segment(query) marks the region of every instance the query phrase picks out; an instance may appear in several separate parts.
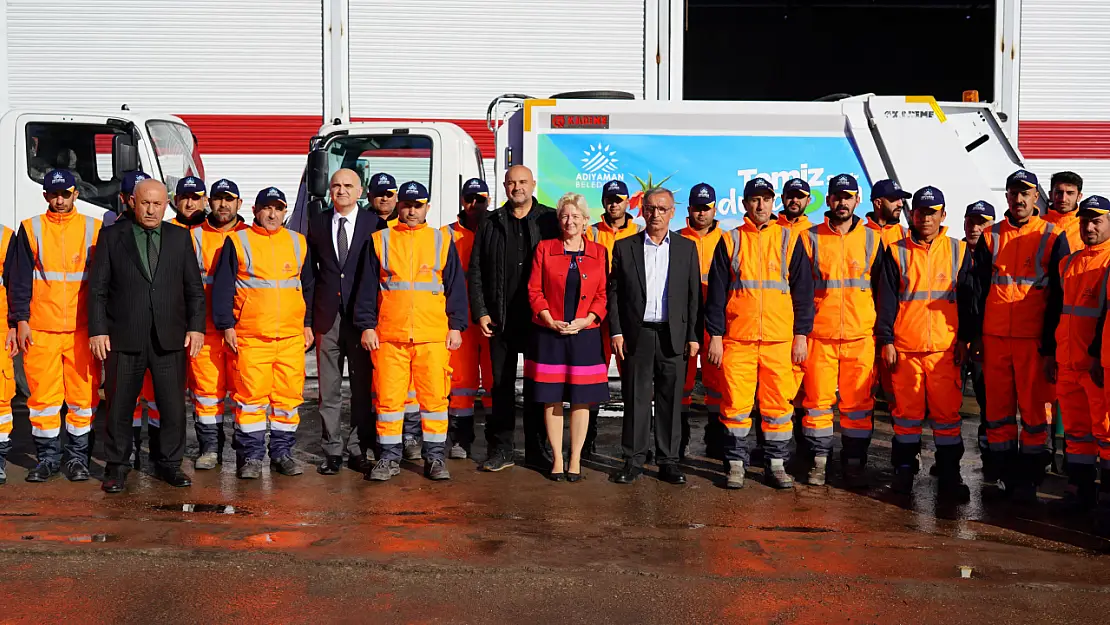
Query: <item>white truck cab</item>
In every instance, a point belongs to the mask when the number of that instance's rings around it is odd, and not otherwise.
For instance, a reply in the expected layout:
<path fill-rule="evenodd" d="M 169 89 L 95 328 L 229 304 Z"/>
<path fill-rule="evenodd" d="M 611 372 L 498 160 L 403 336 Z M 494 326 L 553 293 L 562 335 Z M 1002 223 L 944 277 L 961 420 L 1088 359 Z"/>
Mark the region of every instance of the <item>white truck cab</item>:
<path fill-rule="evenodd" d="M 171 193 L 179 179 L 188 175 L 205 176 L 195 137 L 190 129 L 180 118 L 170 115 L 125 111 L 106 112 L 44 109 L 11 109 L 0 114 L 0 145 L 8 146 L 0 151 L 0 167 L 5 183 L 0 186 L 0 223 L 17 230 L 20 221 L 46 210 L 41 184 L 46 171 L 57 168 L 66 168 L 73 172 L 78 182 L 77 211 L 101 219 L 107 210 L 118 210 L 118 193 L 124 172 L 137 169 L 165 182 Z"/>
<path fill-rule="evenodd" d="M 472 177 L 485 178 L 481 154 L 473 139 L 457 125 L 445 122 L 422 122 L 402 126 L 387 122 L 355 122 L 326 124 L 311 141 L 309 159 L 290 227 L 301 232 L 307 232 L 307 218 L 327 208 L 329 179 L 338 169 L 347 168 L 358 172 L 363 183 L 364 195 L 359 202 L 361 208 L 368 208 L 369 201 L 366 194 L 372 174 L 385 171 L 394 176 L 399 186 L 407 181 L 417 181 L 428 187 L 431 197 L 428 224 L 438 227 L 452 223 L 459 210 L 459 191 L 464 181 Z"/>

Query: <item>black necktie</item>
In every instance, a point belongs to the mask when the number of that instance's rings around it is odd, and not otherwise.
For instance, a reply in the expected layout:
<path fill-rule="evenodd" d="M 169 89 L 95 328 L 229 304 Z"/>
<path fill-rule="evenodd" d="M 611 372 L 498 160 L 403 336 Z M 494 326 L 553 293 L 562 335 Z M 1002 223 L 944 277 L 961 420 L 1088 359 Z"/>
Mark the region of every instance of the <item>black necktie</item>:
<path fill-rule="evenodd" d="M 344 266 L 349 252 L 349 243 L 346 229 L 347 219 L 344 217 L 339 217 L 339 228 L 337 236 L 338 258 L 340 266 Z"/>
<path fill-rule="evenodd" d="M 149 270 L 151 279 L 154 277 L 158 262 L 158 249 L 155 243 L 154 235 L 155 231 L 152 229 L 146 231 L 147 238 L 146 251 L 148 259 Z"/>

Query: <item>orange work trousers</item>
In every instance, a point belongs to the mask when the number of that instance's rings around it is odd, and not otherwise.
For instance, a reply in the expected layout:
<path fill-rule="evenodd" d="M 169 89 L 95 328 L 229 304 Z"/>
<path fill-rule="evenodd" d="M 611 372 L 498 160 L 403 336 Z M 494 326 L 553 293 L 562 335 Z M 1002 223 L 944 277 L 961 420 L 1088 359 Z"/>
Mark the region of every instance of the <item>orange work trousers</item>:
<path fill-rule="evenodd" d="M 1024 452 L 1032 454 L 1044 453 L 1048 446 L 1047 414 L 1045 404 L 1052 400 L 1051 387 L 1044 377 L 1038 339 L 1028 338 L 1009 338 L 983 336 L 984 353 L 983 366 L 986 394 L 988 447 L 993 452 L 1015 452 L 1019 446 L 1017 417 L 1020 410 L 1022 425 L 1020 446 Z"/>
<path fill-rule="evenodd" d="M 477 325 L 471 325 L 462 335 L 462 344 L 458 350 L 451 352 L 449 360 L 452 373 L 449 408 L 448 412 L 451 417 L 473 417 L 476 399 L 479 385 L 486 390 L 487 397 L 492 391 L 492 368 L 488 343 Z M 415 387 L 414 389 L 412 398 L 415 399 Z"/>
<path fill-rule="evenodd" d="M 810 339 L 808 343 L 808 355 L 803 382 L 804 393 L 803 402 L 806 413 L 802 420 L 802 433 L 816 456 L 828 456 L 833 446 L 833 407 L 837 400 L 838 389 L 840 396 L 839 406 L 841 435 L 849 438 L 870 439 L 873 427 L 872 420 L 874 405 L 873 390 L 875 371 L 875 341 L 872 336 L 854 340 Z"/>
<path fill-rule="evenodd" d="M 100 369 L 91 352 L 87 330 L 83 329 L 72 332 L 50 332 L 35 330 L 32 334 L 33 343 L 24 356 L 24 367 L 29 389 L 28 406 L 33 437 L 51 439 L 59 437 L 61 425 L 60 411 L 63 403 L 67 404 L 66 429 L 71 436 L 82 436 L 91 432 L 94 407 L 98 397 Z"/>
<path fill-rule="evenodd" d="M 265 436 L 269 416 L 270 442 L 270 458 L 277 459 L 291 455 L 299 422 L 299 408 L 302 403 L 305 378 L 305 352 L 303 335 L 282 338 L 238 337 L 238 356 L 235 360 L 238 373 L 234 375 L 235 425 L 234 445 L 240 459 L 262 459 L 265 455 Z"/>
<path fill-rule="evenodd" d="M 1096 387 L 1087 369 L 1080 370 L 1067 367 L 1059 367 L 1057 374 L 1056 392 L 1058 396 L 1066 443 L 1066 460 L 1069 465 L 1095 465 L 1100 456 L 1100 443 L 1110 443 L 1106 437 L 1107 412 L 1105 390 Z M 1110 460 L 1110 449 L 1105 449 L 1106 453 L 1102 458 Z"/>
<path fill-rule="evenodd" d="M 12 358 L 5 349 L 0 349 L 0 469 L 3 469 L 3 457 L 6 452 L 6 447 L 10 442 L 10 437 L 13 426 L 13 417 L 11 403 L 16 391 L 16 386 L 14 376 L 14 363 Z"/>
<path fill-rule="evenodd" d="M 229 393 L 233 393 L 235 386 L 235 353 L 225 345 L 222 335 L 206 334 L 203 346 L 197 356 L 189 361 L 189 369 L 191 381 L 190 387 L 194 400 L 197 424 L 205 425 L 217 425 L 223 422 L 225 399 Z"/>
<path fill-rule="evenodd" d="M 941 352 L 899 352 L 896 368 L 891 372 L 897 401 L 893 413 L 895 443 L 920 447 L 925 415 L 929 415 L 935 443 L 938 447 L 948 445 L 962 445 L 960 408 L 962 404 L 962 386 L 961 369 L 955 362 L 954 349 Z"/>
<path fill-rule="evenodd" d="M 702 383 L 706 390 L 705 405 L 710 418 L 720 414 L 722 399 L 722 390 L 721 369 L 709 363 L 707 357 L 709 341 L 707 334 L 696 358 L 689 359 L 683 391 L 682 403 L 683 413 L 690 413 L 692 404 L 692 395 L 695 385 L 700 360 Z"/>
<path fill-rule="evenodd" d="M 731 461 L 749 462 L 749 447 L 748 438 L 752 424 L 751 414 L 757 395 L 765 440 L 764 453 L 768 459 L 787 459 L 789 455 L 789 443 L 793 436 L 794 400 L 800 387 L 803 370 L 791 362 L 791 342 L 732 341 L 725 339 L 721 371 L 721 381 L 724 388 L 721 409 L 721 419 L 727 431 L 725 442 L 725 459 Z"/>
<path fill-rule="evenodd" d="M 425 460 L 442 459 L 447 435 L 449 398 L 451 383 L 450 353 L 444 342 L 406 343 L 382 341 L 371 355 L 374 364 L 375 408 L 377 412 L 377 430 L 383 459 L 401 460 L 404 412 L 410 384 L 415 386 L 416 401 L 420 409 Z"/>

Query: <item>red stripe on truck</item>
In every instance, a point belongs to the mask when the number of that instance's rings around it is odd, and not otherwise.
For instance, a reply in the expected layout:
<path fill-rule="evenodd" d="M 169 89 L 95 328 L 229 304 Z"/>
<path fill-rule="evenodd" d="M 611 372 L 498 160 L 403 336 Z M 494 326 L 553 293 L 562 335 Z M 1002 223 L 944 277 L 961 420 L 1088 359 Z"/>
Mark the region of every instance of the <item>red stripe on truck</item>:
<path fill-rule="evenodd" d="M 1110 159 L 1110 121 L 1018 121 L 1018 147 L 1025 159 Z"/>
<path fill-rule="evenodd" d="M 279 155 L 307 155 L 309 139 L 317 133 L 321 125 L 321 118 L 316 116 L 290 115 L 216 115 L 180 114 L 180 118 L 190 126 L 197 137 L 201 154 L 222 154 L 247 155 L 256 154 Z M 487 129 L 485 120 L 446 120 L 371 118 L 356 118 L 352 121 L 379 121 L 396 122 L 399 126 L 418 121 L 443 121 L 457 124 L 472 137 L 485 158 L 493 158 L 495 149 L 494 135 Z"/>

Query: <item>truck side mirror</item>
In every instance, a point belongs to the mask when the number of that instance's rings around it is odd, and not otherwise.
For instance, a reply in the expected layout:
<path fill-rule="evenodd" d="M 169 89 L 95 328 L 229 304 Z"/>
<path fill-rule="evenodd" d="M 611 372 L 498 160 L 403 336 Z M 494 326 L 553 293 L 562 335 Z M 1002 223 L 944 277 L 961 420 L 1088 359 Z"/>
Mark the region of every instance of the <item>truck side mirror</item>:
<path fill-rule="evenodd" d="M 139 164 L 138 151 L 132 140 L 131 136 L 124 134 L 117 134 L 113 135 L 112 154 L 113 177 L 121 180 L 126 172 L 139 170 Z"/>
<path fill-rule="evenodd" d="M 307 173 L 307 178 L 308 192 L 311 197 L 320 198 L 327 197 L 329 190 L 328 163 L 328 156 L 326 151 L 321 148 L 310 151 L 308 158 Z"/>

